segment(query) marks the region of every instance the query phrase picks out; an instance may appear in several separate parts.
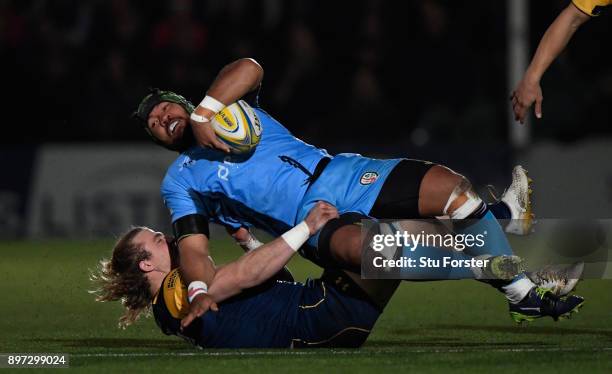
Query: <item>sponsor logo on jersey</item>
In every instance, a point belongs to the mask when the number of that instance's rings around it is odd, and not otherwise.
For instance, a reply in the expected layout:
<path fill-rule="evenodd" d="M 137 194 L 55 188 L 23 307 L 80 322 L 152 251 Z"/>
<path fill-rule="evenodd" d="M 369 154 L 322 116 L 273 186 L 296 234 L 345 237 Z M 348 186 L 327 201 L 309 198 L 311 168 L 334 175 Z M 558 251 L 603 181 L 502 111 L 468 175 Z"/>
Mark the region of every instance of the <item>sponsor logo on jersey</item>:
<path fill-rule="evenodd" d="M 186 167 L 188 167 L 194 165 L 196 162 L 197 161 L 192 159 L 188 156 L 185 156 L 185 157 L 182 161 L 179 167 L 179 171 L 181 171 Z"/>
<path fill-rule="evenodd" d="M 218 171 L 217 176 L 221 179 L 227 181 L 228 181 L 229 172 L 229 168 L 223 165 L 218 165 Z"/>
<path fill-rule="evenodd" d="M 378 173 L 376 172 L 367 172 L 363 174 L 360 179 L 360 184 L 364 185 L 368 185 L 374 183 L 378 178 Z"/>

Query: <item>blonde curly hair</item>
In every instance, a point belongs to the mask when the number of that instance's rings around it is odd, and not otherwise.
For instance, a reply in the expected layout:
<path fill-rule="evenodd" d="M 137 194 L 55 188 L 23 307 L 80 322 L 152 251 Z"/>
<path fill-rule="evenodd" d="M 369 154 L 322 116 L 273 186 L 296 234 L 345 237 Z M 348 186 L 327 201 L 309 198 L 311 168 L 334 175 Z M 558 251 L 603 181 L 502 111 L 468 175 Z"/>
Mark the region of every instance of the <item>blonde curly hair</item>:
<path fill-rule="evenodd" d="M 138 233 L 148 228 L 139 226 L 132 228 L 118 239 L 114 247 L 111 260 L 102 259 L 99 263 L 97 268 L 90 273 L 90 279 L 97 288 L 89 293 L 95 294 L 95 300 L 101 302 L 115 301 L 120 300 L 125 309 L 124 315 L 119 318 L 119 327 L 123 329 L 133 323 L 142 315 L 150 315 L 152 296 L 148 280 L 139 267 L 140 261 L 148 259 L 151 255 L 146 249 L 138 246 L 133 240 Z"/>

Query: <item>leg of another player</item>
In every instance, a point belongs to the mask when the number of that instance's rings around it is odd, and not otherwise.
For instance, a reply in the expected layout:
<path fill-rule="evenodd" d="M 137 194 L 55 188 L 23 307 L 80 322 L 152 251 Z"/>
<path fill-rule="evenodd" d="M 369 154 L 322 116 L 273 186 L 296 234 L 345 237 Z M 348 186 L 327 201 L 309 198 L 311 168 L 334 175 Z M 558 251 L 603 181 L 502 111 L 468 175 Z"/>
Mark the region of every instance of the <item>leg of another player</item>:
<path fill-rule="evenodd" d="M 487 255 L 480 258 L 490 260 L 481 267 L 467 267 L 463 266 L 457 267 L 418 267 L 402 269 L 401 278 L 408 280 L 470 279 L 478 279 L 482 280 L 491 279 L 508 279 L 520 271 L 520 262 L 507 256 L 493 256 Z M 364 238 L 361 226 L 350 224 L 338 228 L 331 236 L 329 247 L 331 257 L 340 268 L 356 272 L 360 272 L 360 264 L 362 260 L 362 243 L 370 241 Z M 454 249 L 450 247 L 438 247 L 419 245 L 415 245 L 416 250 L 404 249 L 402 256 L 417 261 L 423 256 L 431 260 L 441 263 L 446 260 L 470 261 L 475 256 Z M 448 229 L 439 222 L 407 221 L 395 221 L 393 225 L 409 232 L 424 232 L 443 235 L 449 233 Z M 505 265 L 502 275 L 501 264 Z M 500 267 L 499 271 L 494 271 L 495 267 Z"/>
<path fill-rule="evenodd" d="M 448 198 L 459 184 L 464 183 L 469 186 L 469 181 L 463 176 L 444 166 L 436 165 L 431 168 L 425 175 L 422 181 L 419 193 L 419 213 L 423 216 L 439 216 L 444 214 L 443 211 L 448 200 Z M 511 214 L 510 210 L 506 204 L 500 200 L 492 204 L 486 205 L 496 219 L 511 219 Z M 450 208 L 456 208 L 465 202 L 465 198 L 460 197 Z"/>
<path fill-rule="evenodd" d="M 358 273 L 346 272 L 347 275 L 382 309 L 386 306 L 400 284 L 400 280 L 384 280 L 362 279 Z"/>
<path fill-rule="evenodd" d="M 353 224 L 343 226 L 338 229 L 332 234 L 329 245 L 331 257 L 339 264 L 341 268 L 355 272 L 360 274 L 361 268 L 361 264 L 362 230 L 361 226 Z"/>
<path fill-rule="evenodd" d="M 487 206 L 474 191 L 469 181 L 463 176 L 441 166 L 434 166 L 427 172 L 422 181 L 419 192 L 419 213 L 425 216 L 437 216 L 448 215 L 453 221 L 453 227 L 456 232 L 461 234 L 486 235 L 485 244 L 481 247 L 473 246 L 465 250 L 465 253 L 473 256 L 486 255 L 512 255 L 513 252 L 503 230 L 494 216 Z M 511 302 L 517 302 L 523 299 L 534 285 L 531 281 L 522 274 L 518 276 L 509 283 L 501 284 L 495 283 L 496 288 L 500 289 Z"/>
<path fill-rule="evenodd" d="M 462 176 L 443 166 L 435 165 L 429 169 L 422 179 L 419 190 L 419 195 L 418 206 L 420 217 L 432 217 L 445 215 L 443 212 L 449 198 L 457 186 L 467 180 Z M 454 203 L 451 208 L 455 209 L 468 199 L 465 197 L 461 197 Z"/>
<path fill-rule="evenodd" d="M 512 250 L 503 230 L 488 207 L 474 191 L 470 182 L 463 176 L 445 167 L 436 165 L 427 171 L 420 185 L 418 206 L 420 215 L 424 217 L 447 216 L 453 221 L 455 230 L 460 233 L 471 234 L 482 234 L 486 232 L 486 244 L 481 247 L 471 248 L 465 252 L 474 256 L 486 254 L 495 255 L 513 255 Z"/>
<path fill-rule="evenodd" d="M 452 219 L 460 219 L 469 218 L 471 223 L 482 217 L 473 214 L 479 207 L 482 211 L 481 203 L 487 208 L 473 191 L 469 182 L 465 177 L 443 166 L 435 165 L 426 172 L 420 184 L 418 195 L 418 214 L 422 217 L 432 217 L 450 214 Z M 330 255 L 338 265 L 344 269 L 359 272 L 361 261 L 361 226 L 355 225 L 344 225 L 335 230 L 331 236 L 329 243 Z M 467 253 L 473 256 L 485 254 L 496 255 L 513 254 L 501 228 L 490 212 L 486 211 L 488 220 L 484 222 L 491 227 L 491 233 L 487 240 L 495 246 L 486 246 L 481 253 Z M 483 229 L 482 225 L 472 227 L 472 230 L 479 230 Z M 402 212 L 394 211 L 389 214 L 398 214 L 401 218 Z"/>

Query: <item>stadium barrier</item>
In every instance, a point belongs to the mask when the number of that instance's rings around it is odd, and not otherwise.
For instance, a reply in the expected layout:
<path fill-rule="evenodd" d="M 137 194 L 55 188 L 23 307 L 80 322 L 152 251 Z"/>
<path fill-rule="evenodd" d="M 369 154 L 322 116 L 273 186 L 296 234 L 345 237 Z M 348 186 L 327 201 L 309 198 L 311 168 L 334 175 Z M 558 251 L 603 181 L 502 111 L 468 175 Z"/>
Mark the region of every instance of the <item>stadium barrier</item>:
<path fill-rule="evenodd" d="M 161 201 L 159 187 L 167 166 L 174 160 L 175 154 L 168 152 L 161 152 L 155 145 L 141 144 L 113 145 L 109 144 L 77 145 L 54 145 L 43 146 L 38 152 L 27 211 L 27 237 L 32 238 L 63 237 L 96 238 L 101 237 L 113 237 L 121 233 L 133 224 L 144 225 L 169 230 L 169 221 L 167 211 Z"/>

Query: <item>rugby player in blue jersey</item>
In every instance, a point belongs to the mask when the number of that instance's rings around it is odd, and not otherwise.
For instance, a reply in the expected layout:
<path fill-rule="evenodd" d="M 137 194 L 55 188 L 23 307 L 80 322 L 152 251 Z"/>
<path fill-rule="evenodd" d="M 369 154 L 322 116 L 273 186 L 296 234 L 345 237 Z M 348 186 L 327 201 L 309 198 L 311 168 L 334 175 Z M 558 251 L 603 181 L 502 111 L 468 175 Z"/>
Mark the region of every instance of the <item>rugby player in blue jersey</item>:
<path fill-rule="evenodd" d="M 373 159 L 354 154 L 331 155 L 296 138 L 276 120 L 258 106 L 257 95 L 263 76 L 263 68 L 252 59 L 240 59 L 223 68 L 199 105 L 194 107 L 187 99 L 173 92 L 154 90 L 141 101 L 135 116 L 155 142 L 181 154 L 169 168 L 161 186 L 162 196 L 171 213 L 181 259 L 181 274 L 188 284 L 202 281 L 210 285 L 216 271 L 208 258 L 208 222 L 224 225 L 240 243 L 253 247 L 257 242 L 247 230 L 252 227 L 260 228 L 276 237 L 302 220 L 317 201 L 327 201 L 338 209 L 340 217 L 329 222 L 301 248 L 300 254 L 323 267 L 336 267 L 356 271 L 360 269 L 361 253 L 360 220 L 366 218 L 417 218 L 447 216 L 456 223 L 455 231 L 459 233 L 488 233 L 487 245 L 467 251 L 469 255 L 510 255 L 512 251 L 496 218 L 512 219 L 507 231 L 524 234 L 530 230 L 531 220 L 528 179 L 521 167 L 514 168 L 512 183 L 499 202 L 490 206 L 484 203 L 475 192 L 466 178 L 441 165 L 410 159 Z M 209 119 L 226 105 L 241 98 L 248 101 L 259 118 L 263 131 L 261 141 L 249 157 L 229 153 L 227 147 L 216 138 Z M 541 289 L 522 273 L 510 282 L 494 285 L 507 296 L 514 319 L 529 319 L 549 315 L 555 318 L 583 302 L 569 303 L 563 300 L 557 301 L 551 293 Z M 201 315 L 207 302 L 206 295 L 199 295 L 191 305 L 191 317 Z M 546 314 L 541 306 L 544 302 L 562 306 Z M 554 277 L 570 285 L 576 284 L 559 273 Z M 572 289 L 568 287 L 559 287 L 561 296 Z"/>

